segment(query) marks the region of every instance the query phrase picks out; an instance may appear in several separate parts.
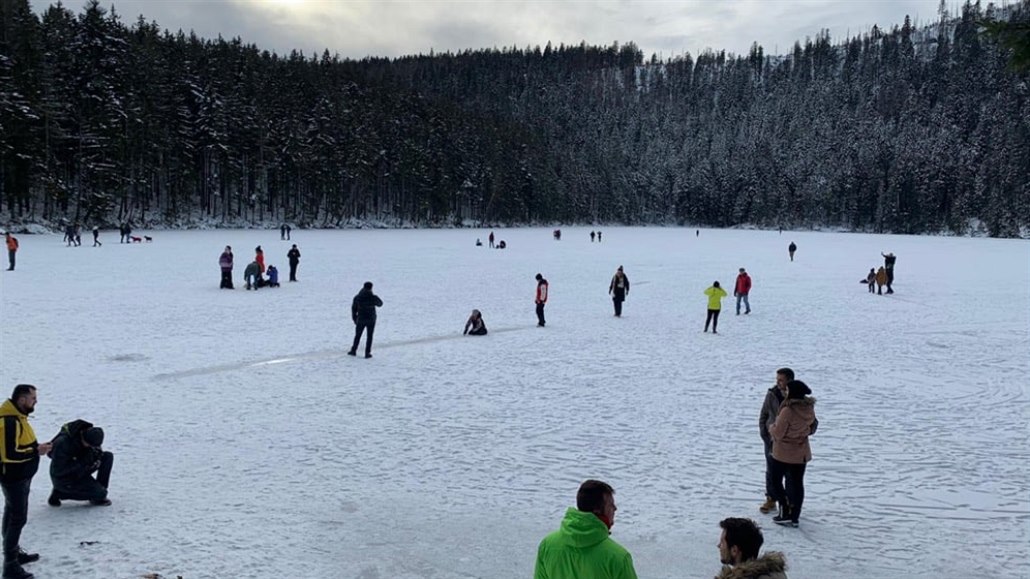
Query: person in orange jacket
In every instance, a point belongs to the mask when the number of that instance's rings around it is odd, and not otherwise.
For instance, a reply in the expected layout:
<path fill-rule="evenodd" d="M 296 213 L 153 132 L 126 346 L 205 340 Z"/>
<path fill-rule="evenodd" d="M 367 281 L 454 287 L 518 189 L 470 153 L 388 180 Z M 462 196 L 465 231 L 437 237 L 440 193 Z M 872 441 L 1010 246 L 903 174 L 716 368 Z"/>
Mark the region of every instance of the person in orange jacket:
<path fill-rule="evenodd" d="M 18 240 L 9 233 L 11 232 L 5 232 L 5 239 L 8 252 L 9 266 L 7 270 L 12 271 L 15 269 L 16 253 L 19 247 Z"/>

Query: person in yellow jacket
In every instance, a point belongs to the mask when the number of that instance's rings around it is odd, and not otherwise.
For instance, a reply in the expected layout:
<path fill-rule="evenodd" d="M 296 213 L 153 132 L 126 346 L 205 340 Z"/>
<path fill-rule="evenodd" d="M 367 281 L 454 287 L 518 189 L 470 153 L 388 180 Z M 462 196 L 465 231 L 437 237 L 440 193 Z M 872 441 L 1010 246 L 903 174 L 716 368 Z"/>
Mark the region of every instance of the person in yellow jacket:
<path fill-rule="evenodd" d="M 708 296 L 708 306 L 704 332 L 708 331 L 710 322 L 713 334 L 717 333 L 718 318 L 721 310 L 721 299 L 727 296 L 727 292 L 721 288 L 719 282 L 715 281 L 712 286 L 704 291 L 704 294 Z"/>
<path fill-rule="evenodd" d="M 637 579 L 631 556 L 627 550 L 610 538 L 610 531 L 617 508 L 614 501 L 614 491 L 610 485 L 598 480 L 588 480 L 582 483 L 577 494 L 577 508 L 568 508 L 559 530 L 546 536 L 539 545 L 533 579 Z"/>
<path fill-rule="evenodd" d="M 22 530 L 27 521 L 28 500 L 32 478 L 38 469 L 40 456 L 50 452 L 51 443 L 38 443 L 34 431 L 28 421 L 28 415 L 33 412 L 37 401 L 36 387 L 28 384 L 18 384 L 14 389 L 10 399 L 0 405 L 0 469 L 0 484 L 5 500 L 5 510 L 3 515 L 2 542 L 4 561 L 3 578 L 31 579 L 33 575 L 25 571 L 21 565 L 39 560 L 39 554 L 23 552 L 19 544 Z"/>

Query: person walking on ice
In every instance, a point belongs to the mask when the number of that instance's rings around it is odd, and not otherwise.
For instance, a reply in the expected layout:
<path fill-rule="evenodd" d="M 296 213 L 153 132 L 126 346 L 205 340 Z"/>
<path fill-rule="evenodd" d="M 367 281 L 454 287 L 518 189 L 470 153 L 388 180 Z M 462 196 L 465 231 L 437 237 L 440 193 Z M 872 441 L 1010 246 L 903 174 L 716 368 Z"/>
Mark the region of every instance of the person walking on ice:
<path fill-rule="evenodd" d="M 797 246 L 793 241 L 789 244 L 788 249 L 790 260 L 792 263 L 794 260 L 794 255 L 797 249 Z"/>
<path fill-rule="evenodd" d="M 355 325 L 355 335 L 351 349 L 346 353 L 351 356 L 355 356 L 363 332 L 367 331 L 365 350 L 365 358 L 372 358 L 371 350 L 377 317 L 376 308 L 383 305 L 382 300 L 372 292 L 373 284 L 367 280 L 353 300 L 351 309 L 352 319 Z"/>
<path fill-rule="evenodd" d="M 296 244 L 293 244 L 287 255 L 289 264 L 289 282 L 297 282 L 296 274 L 301 254 Z"/>
<path fill-rule="evenodd" d="M 715 281 L 712 286 L 703 292 L 708 298 L 708 306 L 704 332 L 708 332 L 710 322 L 713 334 L 717 334 L 717 327 L 718 319 L 721 309 L 721 299 L 728 295 L 720 286 L 719 282 Z"/>
<path fill-rule="evenodd" d="M 875 293 L 874 287 L 876 283 L 877 276 L 875 268 L 871 268 L 867 276 L 866 277 L 865 281 L 868 286 L 868 293 Z"/>
<path fill-rule="evenodd" d="M 92 230 L 93 240 L 93 247 L 103 246 L 99 239 L 99 227 L 95 225 Z"/>
<path fill-rule="evenodd" d="M 11 235 L 9 231 L 5 233 L 5 240 L 8 253 L 9 266 L 6 271 L 14 271 L 16 263 L 16 254 L 19 248 L 18 239 Z"/>
<path fill-rule="evenodd" d="M 884 254 L 881 252 L 885 262 L 884 266 L 886 271 L 886 278 L 887 294 L 894 294 L 892 287 L 894 277 L 894 268 L 896 260 L 896 256 L 891 252 Z"/>
<path fill-rule="evenodd" d="M 751 309 L 749 303 L 748 295 L 752 285 L 751 279 L 744 268 L 742 266 L 736 279 L 734 294 L 736 298 L 736 315 L 740 315 L 742 300 L 746 308 L 745 314 L 751 314 Z"/>
<path fill-rule="evenodd" d="M 544 327 L 546 324 L 544 313 L 544 308 L 547 302 L 549 285 L 547 280 L 543 278 L 542 274 L 537 273 L 534 279 L 538 280 L 535 297 L 536 311 L 539 327 Z"/>
<path fill-rule="evenodd" d="M 609 293 L 612 297 L 614 306 L 615 316 L 621 318 L 622 308 L 622 304 L 625 300 L 630 288 L 630 283 L 627 276 L 624 273 L 622 264 L 620 265 L 613 277 L 610 284 Z"/>

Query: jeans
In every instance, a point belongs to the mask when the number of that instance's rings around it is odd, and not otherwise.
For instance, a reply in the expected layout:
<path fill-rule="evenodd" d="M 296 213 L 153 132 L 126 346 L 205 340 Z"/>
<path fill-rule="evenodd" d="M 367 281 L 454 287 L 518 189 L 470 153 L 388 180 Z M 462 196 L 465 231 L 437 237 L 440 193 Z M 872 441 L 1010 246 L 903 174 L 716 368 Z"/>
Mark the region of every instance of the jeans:
<path fill-rule="evenodd" d="M 536 313 L 538 320 L 538 326 L 545 326 L 546 322 L 544 315 L 544 311 L 545 303 L 536 303 Z"/>
<path fill-rule="evenodd" d="M 355 331 L 355 335 L 352 346 L 351 351 L 356 352 L 363 332 L 367 329 L 366 344 L 365 352 L 366 356 L 371 355 L 371 350 L 376 320 L 364 321 L 362 320 L 356 321 Z"/>
<path fill-rule="evenodd" d="M 16 560 L 22 530 L 27 521 L 28 501 L 30 491 L 31 477 L 11 482 L 0 482 L 5 501 L 5 506 L 2 521 L 2 533 L 4 557 L 5 562 Z"/>
<path fill-rule="evenodd" d="M 736 312 L 739 316 L 741 307 L 741 302 L 743 302 L 746 308 L 746 313 L 750 313 L 750 307 L 748 298 L 748 294 L 737 294 L 736 307 Z"/>

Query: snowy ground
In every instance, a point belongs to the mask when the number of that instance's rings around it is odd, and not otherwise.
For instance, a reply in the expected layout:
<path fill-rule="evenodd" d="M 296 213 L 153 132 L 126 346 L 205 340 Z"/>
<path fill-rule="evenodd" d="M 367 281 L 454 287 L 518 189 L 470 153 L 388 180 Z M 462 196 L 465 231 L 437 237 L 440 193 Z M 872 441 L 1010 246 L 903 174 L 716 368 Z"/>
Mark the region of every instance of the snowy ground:
<path fill-rule="evenodd" d="M 109 508 L 47 507 L 47 460 L 36 478 L 23 545 L 45 557 L 29 568 L 40 578 L 208 577 L 406 579 L 529 578 L 537 543 L 558 524 L 580 481 L 593 476 L 614 484 L 620 509 L 613 536 L 633 553 L 641 579 L 709 578 L 718 571 L 719 519 L 747 515 L 764 524 L 767 548 L 786 551 L 793 578 L 1030 577 L 1030 361 L 1030 246 L 1026 241 L 817 233 L 628 228 L 605 228 L 603 244 L 589 243 L 588 228 L 568 228 L 558 243 L 543 229 L 497 230 L 508 250 L 473 247 L 488 230 L 293 231 L 303 255 L 297 284 L 287 283 L 286 244 L 276 231 L 157 231 L 152 244 L 120 245 L 114 232 L 103 232 L 104 247 L 66 248 L 59 236 L 21 236 L 17 272 L 0 272 L 0 389 L 27 381 L 40 387 L 34 426 L 41 439 L 49 439 L 64 422 L 81 417 L 103 426 L 116 457 Z M 814 389 L 820 423 L 806 480 L 808 494 L 800 530 L 779 529 L 756 510 L 763 497 L 763 458 L 756 418 L 776 368 L 787 365 Z M 350 299 L 367 279 L 383 300 L 372 360 L 348 357 Z M 717 336 L 702 333 L 706 289 L 716 278 L 730 289 L 740 265 L 753 276 L 752 315 L 736 317 L 729 297 Z M 282 273 L 281 289 L 242 290 L 242 270 L 258 243 Z M 881 250 L 898 254 L 895 296 L 868 295 L 858 280 L 881 262 Z M 613 318 L 607 283 L 620 263 L 633 283 L 623 319 Z M 552 282 L 547 328 L 536 328 L 532 299 L 537 271 Z M 219 291 L 217 257 L 226 243 L 235 247 L 237 291 Z M 462 338 L 462 324 L 473 307 L 483 310 L 490 336 Z M 788 262 L 786 247 L 792 239 L 800 246 L 795 263 Z"/>

